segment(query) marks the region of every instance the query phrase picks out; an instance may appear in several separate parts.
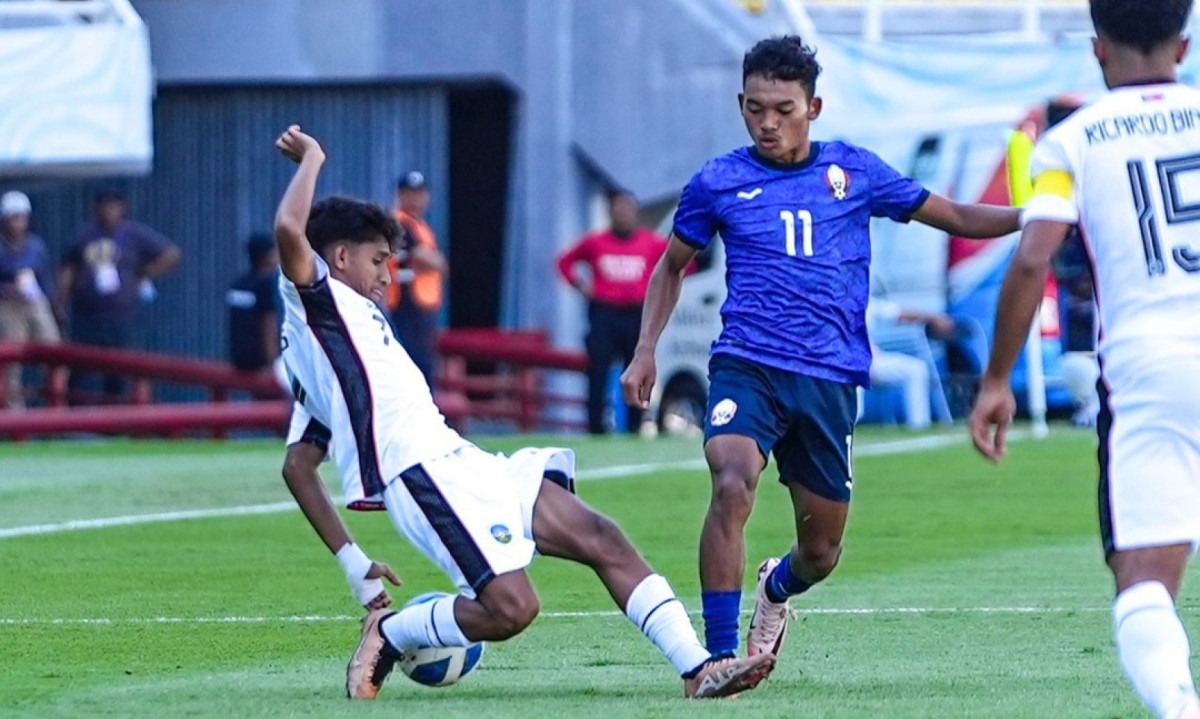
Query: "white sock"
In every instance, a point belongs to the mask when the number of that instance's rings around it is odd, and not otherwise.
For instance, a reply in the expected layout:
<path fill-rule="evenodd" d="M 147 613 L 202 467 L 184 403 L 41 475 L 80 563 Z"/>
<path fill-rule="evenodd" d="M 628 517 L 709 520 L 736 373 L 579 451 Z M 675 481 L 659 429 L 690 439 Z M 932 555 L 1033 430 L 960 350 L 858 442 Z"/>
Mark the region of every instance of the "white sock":
<path fill-rule="evenodd" d="M 397 649 L 424 647 L 466 646 L 472 643 L 463 633 L 454 616 L 454 606 L 457 596 L 446 596 L 436 600 L 407 607 L 383 620 L 380 625 L 380 631 L 392 646 Z"/>
<path fill-rule="evenodd" d="M 710 658 L 710 654 L 700 642 L 686 611 L 665 579 L 658 574 L 651 574 L 639 583 L 630 596 L 624 611 L 629 618 L 666 657 L 680 674 L 686 674 Z"/>
<path fill-rule="evenodd" d="M 1157 718 L 1174 719 L 1197 696 L 1189 664 L 1190 649 L 1188 638 L 1169 593 L 1163 584 L 1157 581 L 1144 581 L 1129 587 L 1118 595 L 1114 603 L 1114 628 L 1119 659 L 1136 692 Z"/>

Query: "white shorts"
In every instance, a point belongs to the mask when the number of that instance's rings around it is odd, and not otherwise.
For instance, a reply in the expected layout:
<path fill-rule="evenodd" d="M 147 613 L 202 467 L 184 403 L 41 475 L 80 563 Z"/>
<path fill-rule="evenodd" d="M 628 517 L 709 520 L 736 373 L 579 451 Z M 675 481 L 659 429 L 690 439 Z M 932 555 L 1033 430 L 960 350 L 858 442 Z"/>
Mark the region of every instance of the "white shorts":
<path fill-rule="evenodd" d="M 532 528 L 534 506 L 545 477 L 573 491 L 575 466 L 573 450 L 554 448 L 526 448 L 508 456 L 488 453 L 472 445 L 408 469 L 388 483 L 383 496 L 388 513 L 398 530 L 451 578 L 461 592 L 472 598 L 495 576 L 528 567 L 536 550 Z"/>
<path fill-rule="evenodd" d="M 1165 357 L 1156 362 L 1149 359 L 1112 375 L 1112 385 L 1102 384 L 1101 395 L 1102 410 L 1098 420 L 1100 472 L 1100 524 L 1106 552 L 1191 542 L 1194 549 L 1200 541 L 1200 381 L 1200 357 Z"/>

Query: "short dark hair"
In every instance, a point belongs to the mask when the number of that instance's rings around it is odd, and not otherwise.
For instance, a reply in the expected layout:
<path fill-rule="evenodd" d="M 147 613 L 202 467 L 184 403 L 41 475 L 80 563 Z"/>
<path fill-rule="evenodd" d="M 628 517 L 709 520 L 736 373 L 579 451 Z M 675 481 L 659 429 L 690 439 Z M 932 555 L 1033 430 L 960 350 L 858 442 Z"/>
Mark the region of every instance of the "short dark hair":
<path fill-rule="evenodd" d="M 373 242 L 382 236 L 392 250 L 396 249 L 401 232 L 395 220 L 377 204 L 341 196 L 333 196 L 321 200 L 313 205 L 305 228 L 306 235 L 313 249 L 324 258 L 327 249 L 339 242 L 362 244 Z"/>
<path fill-rule="evenodd" d="M 822 69 L 815 57 L 815 51 L 804 43 L 801 37 L 794 35 L 770 37 L 760 41 L 745 54 L 743 61 L 743 83 L 751 76 L 758 75 L 770 80 L 798 81 L 804 86 L 810 100 L 815 96 L 816 80 Z"/>
<path fill-rule="evenodd" d="M 1162 45 L 1179 37 L 1186 26 L 1193 0 L 1090 0 L 1091 17 L 1097 33 L 1119 44 L 1136 48 L 1147 55 Z"/>

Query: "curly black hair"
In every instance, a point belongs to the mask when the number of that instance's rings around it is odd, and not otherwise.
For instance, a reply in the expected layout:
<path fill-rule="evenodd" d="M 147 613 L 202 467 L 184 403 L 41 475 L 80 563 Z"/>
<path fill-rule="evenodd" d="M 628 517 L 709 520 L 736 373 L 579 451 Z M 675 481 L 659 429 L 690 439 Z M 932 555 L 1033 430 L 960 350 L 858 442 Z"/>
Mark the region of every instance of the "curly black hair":
<path fill-rule="evenodd" d="M 1187 23 L 1193 0 L 1090 0 L 1091 17 L 1097 32 L 1119 44 L 1137 48 L 1144 54 L 1148 54 L 1162 45 L 1179 37 Z"/>
<path fill-rule="evenodd" d="M 749 76 L 758 75 L 770 80 L 799 81 L 804 87 L 810 99 L 815 97 L 816 80 L 822 69 L 816 59 L 814 50 L 805 44 L 800 36 L 792 35 L 770 37 L 760 41 L 745 54 L 743 61 L 743 84 Z"/>
<path fill-rule="evenodd" d="M 327 249 L 339 242 L 362 244 L 373 242 L 382 236 L 394 252 L 403 234 L 393 217 L 377 204 L 341 196 L 332 196 L 321 200 L 314 204 L 310 212 L 305 231 L 308 240 L 315 251 L 324 258 Z"/>

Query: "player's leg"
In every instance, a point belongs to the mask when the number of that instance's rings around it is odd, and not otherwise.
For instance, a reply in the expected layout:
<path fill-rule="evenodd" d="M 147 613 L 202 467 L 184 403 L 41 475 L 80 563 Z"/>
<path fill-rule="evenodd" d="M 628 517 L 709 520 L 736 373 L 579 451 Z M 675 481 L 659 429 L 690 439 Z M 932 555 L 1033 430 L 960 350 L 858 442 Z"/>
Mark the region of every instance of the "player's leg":
<path fill-rule="evenodd" d="M 760 475 L 766 463 L 766 454 L 783 432 L 785 420 L 777 414 L 771 371 L 760 365 L 724 355 L 715 355 L 710 362 L 710 391 L 705 427 L 705 454 L 710 469 L 712 485 L 710 501 L 699 543 L 699 564 L 706 646 L 715 655 L 733 655 L 737 649 L 741 590 L 745 567 L 744 528 L 751 512 Z"/>
<path fill-rule="evenodd" d="M 1190 544 L 1171 545 L 1116 552 L 1109 555 L 1108 562 L 1116 580 L 1117 592 L 1113 610 L 1115 640 L 1121 664 L 1139 696 L 1156 716 L 1166 719 L 1192 719 L 1200 716 L 1200 708 L 1189 664 L 1190 650 L 1189 640 L 1174 603 L 1191 548 Z"/>
<path fill-rule="evenodd" d="M 532 527 L 539 553 L 583 563 L 594 570 L 614 600 L 632 622 L 667 658 L 685 680 L 685 695 L 695 698 L 725 696 L 753 688 L 768 674 L 773 664 L 773 657 L 763 657 L 756 660 L 714 657 L 701 645 L 685 609 L 665 579 L 653 571 L 614 521 L 594 510 L 561 485 L 544 479 L 534 507 Z"/>
<path fill-rule="evenodd" d="M 1200 406 L 1200 388 L 1177 379 L 1200 370 L 1195 361 L 1171 358 L 1167 367 L 1163 362 L 1140 365 L 1137 375 L 1120 377 L 1119 391 L 1108 395 L 1108 376 L 1100 386 L 1101 411 L 1098 418 L 1100 481 L 1099 499 L 1101 530 L 1107 559 L 1117 584 L 1113 609 L 1114 631 L 1120 663 L 1140 698 L 1158 717 L 1200 719 L 1200 707 L 1189 663 L 1190 649 L 1188 637 L 1174 603 L 1188 558 L 1200 537 L 1200 440 L 1195 429 L 1196 406 Z"/>
<path fill-rule="evenodd" d="M 852 438 L 857 406 L 857 391 L 852 385 L 799 376 L 786 388 L 781 387 L 781 397 L 795 412 L 790 430 L 776 446 L 775 451 L 781 481 L 788 487 L 793 502 L 797 541 L 781 558 L 769 558 L 760 564 L 755 608 L 747 638 L 748 653 L 779 653 L 785 640 L 790 613 L 789 598 L 803 593 L 832 573 L 840 558 L 852 487 Z"/>

